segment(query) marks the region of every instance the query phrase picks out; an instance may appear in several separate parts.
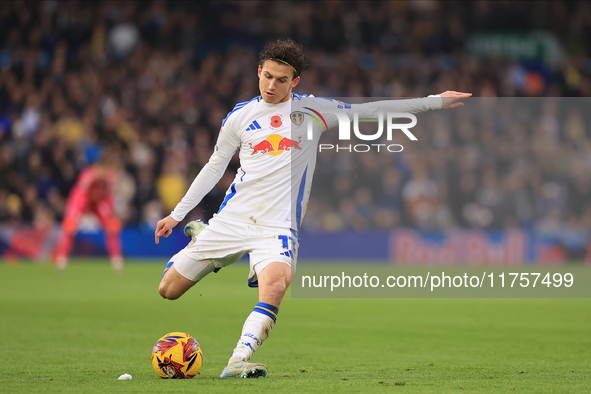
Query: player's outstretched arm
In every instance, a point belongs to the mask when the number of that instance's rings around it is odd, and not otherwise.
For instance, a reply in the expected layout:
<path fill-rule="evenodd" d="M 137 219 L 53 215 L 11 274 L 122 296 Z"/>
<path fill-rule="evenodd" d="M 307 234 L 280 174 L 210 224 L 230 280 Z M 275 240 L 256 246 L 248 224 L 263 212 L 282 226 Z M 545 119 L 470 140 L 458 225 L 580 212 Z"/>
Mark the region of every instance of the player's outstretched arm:
<path fill-rule="evenodd" d="M 472 96 L 472 93 L 467 93 L 452 91 L 446 91 L 438 95 L 432 95 L 427 97 L 421 98 L 376 101 L 363 104 L 351 104 L 349 114 L 357 113 L 361 122 L 374 122 L 378 120 L 380 113 L 394 112 L 399 113 L 417 113 L 431 110 L 448 109 L 459 107 L 463 105 L 459 100 Z"/>
<path fill-rule="evenodd" d="M 170 216 L 168 216 L 158 221 L 157 226 L 155 232 L 155 243 L 159 245 L 159 237 L 168 237 L 172 232 L 172 230 L 179 222 L 174 219 Z"/>
<path fill-rule="evenodd" d="M 183 220 L 188 213 L 196 206 L 200 203 L 203 197 L 212 190 L 222 177 L 230 161 L 237 150 L 240 146 L 240 140 L 233 135 L 233 130 L 229 127 L 225 127 L 220 132 L 214 151 L 207 164 L 203 167 L 190 186 L 185 195 L 170 214 L 171 219 L 175 220 L 177 223 Z"/>
<path fill-rule="evenodd" d="M 458 100 L 472 96 L 472 93 L 466 93 L 454 91 L 446 91 L 438 95 L 440 95 L 442 99 L 442 105 L 441 109 L 450 109 L 459 107 L 465 105 L 461 102 Z"/>

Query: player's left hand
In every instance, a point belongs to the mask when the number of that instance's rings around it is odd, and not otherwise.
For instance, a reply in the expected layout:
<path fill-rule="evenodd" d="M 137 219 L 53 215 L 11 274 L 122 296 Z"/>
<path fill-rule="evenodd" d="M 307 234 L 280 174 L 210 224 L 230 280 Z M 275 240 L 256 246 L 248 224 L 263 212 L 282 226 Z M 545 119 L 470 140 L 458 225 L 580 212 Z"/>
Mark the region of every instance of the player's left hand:
<path fill-rule="evenodd" d="M 461 102 L 459 102 L 462 98 L 466 98 L 472 96 L 472 93 L 466 93 L 454 91 L 446 91 L 439 94 L 442 98 L 442 109 L 450 109 L 459 107 L 465 105 Z"/>
<path fill-rule="evenodd" d="M 168 237 L 172 233 L 172 229 L 179 223 L 170 216 L 168 216 L 158 221 L 156 230 L 155 231 L 155 243 L 159 245 L 159 237 Z"/>

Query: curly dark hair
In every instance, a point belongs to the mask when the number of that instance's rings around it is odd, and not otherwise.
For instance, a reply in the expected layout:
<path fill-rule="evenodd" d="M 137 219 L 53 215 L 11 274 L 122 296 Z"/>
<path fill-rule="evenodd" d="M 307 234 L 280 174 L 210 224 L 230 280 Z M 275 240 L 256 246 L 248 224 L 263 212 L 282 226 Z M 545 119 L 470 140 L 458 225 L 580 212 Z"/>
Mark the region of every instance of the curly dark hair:
<path fill-rule="evenodd" d="M 259 55 L 259 65 L 262 67 L 267 60 L 276 60 L 280 63 L 286 63 L 294 69 L 294 79 L 298 77 L 302 72 L 308 68 L 302 45 L 290 39 L 280 39 L 274 42 L 270 42 L 266 44 L 263 50 Z"/>

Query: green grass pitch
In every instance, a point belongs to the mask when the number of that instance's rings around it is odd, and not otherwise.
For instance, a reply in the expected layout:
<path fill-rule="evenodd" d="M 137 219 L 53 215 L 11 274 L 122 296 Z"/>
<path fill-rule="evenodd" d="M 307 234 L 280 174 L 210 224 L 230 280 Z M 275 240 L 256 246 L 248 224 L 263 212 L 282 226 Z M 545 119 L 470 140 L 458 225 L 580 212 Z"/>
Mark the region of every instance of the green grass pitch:
<path fill-rule="evenodd" d="M 177 301 L 160 299 L 157 288 L 164 264 L 128 263 L 122 275 L 114 273 L 107 262 L 77 260 L 62 273 L 49 265 L 0 265 L 0 393 L 38 392 L 75 393 L 184 393 L 271 392 L 275 393 L 336 392 L 398 393 L 497 392 L 591 393 L 591 299 L 298 299 L 287 296 L 281 307 L 277 324 L 270 337 L 252 359 L 269 365 L 267 379 L 220 379 L 219 375 L 238 339 L 243 322 L 257 301 L 256 290 L 246 287 L 247 265 L 239 264 L 212 274 Z M 195 379 L 175 381 L 158 378 L 150 363 L 151 349 L 158 337 L 172 331 L 184 331 L 194 336 L 201 344 L 204 354 L 204 365 Z M 123 373 L 130 373 L 134 379 L 125 381 L 116 380 Z"/>

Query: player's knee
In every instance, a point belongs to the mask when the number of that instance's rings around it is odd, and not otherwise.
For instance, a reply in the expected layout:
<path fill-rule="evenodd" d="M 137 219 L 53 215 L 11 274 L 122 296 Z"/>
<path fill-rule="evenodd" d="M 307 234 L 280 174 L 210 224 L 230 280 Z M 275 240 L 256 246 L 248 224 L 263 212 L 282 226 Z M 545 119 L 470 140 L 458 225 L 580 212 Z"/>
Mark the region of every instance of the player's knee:
<path fill-rule="evenodd" d="M 167 287 L 162 281 L 159 286 L 158 291 L 161 297 L 162 296 L 164 298 L 168 298 L 166 297 L 167 293 Z"/>
<path fill-rule="evenodd" d="M 282 295 L 285 293 L 291 282 L 291 271 L 283 269 L 283 266 L 276 265 L 272 267 L 269 267 L 262 271 L 259 277 L 259 287 L 261 287 L 265 293 L 270 294 Z M 265 272 L 269 268 L 273 269 Z"/>
<path fill-rule="evenodd" d="M 267 284 L 267 292 L 272 294 L 283 295 L 284 295 L 289 285 L 288 281 L 284 280 L 278 280 Z"/>
<path fill-rule="evenodd" d="M 159 293 L 162 297 L 166 299 L 173 300 L 177 299 L 180 297 L 180 293 L 176 292 L 170 285 L 163 280 L 160 284 L 158 289 Z"/>
<path fill-rule="evenodd" d="M 291 272 L 282 272 L 278 275 L 277 275 L 276 279 L 272 284 L 277 287 L 276 288 L 277 290 L 281 290 L 285 292 L 289 286 L 291 282 Z"/>

